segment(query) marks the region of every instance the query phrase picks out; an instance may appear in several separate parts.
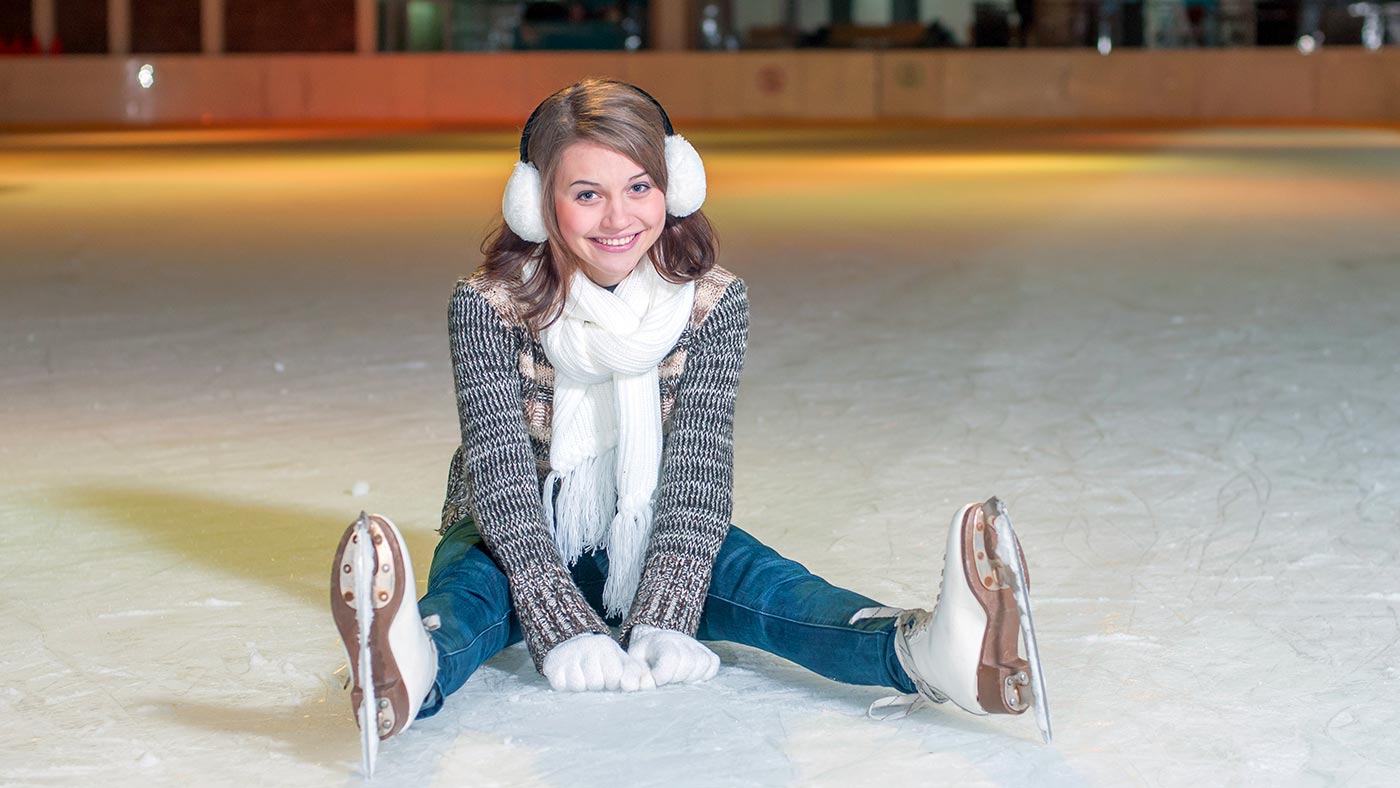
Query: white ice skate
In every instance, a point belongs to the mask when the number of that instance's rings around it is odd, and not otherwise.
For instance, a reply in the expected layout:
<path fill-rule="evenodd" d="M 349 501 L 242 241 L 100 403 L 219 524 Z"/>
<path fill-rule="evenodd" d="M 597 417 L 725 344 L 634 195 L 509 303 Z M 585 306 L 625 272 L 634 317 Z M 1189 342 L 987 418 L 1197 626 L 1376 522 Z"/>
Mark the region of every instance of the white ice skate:
<path fill-rule="evenodd" d="M 871 708 L 871 715 L 886 718 L 902 716 L 923 700 L 941 703 L 947 700 L 974 714 L 1021 714 L 1034 705 L 1037 724 L 1047 744 L 1052 734 L 1038 648 L 1030 610 L 1026 566 L 1004 505 L 995 497 L 985 503 L 965 505 L 953 520 L 949 535 L 939 598 L 933 613 L 921 609 L 869 608 L 858 612 L 851 620 L 896 616 L 896 652 L 900 663 L 918 688 L 918 695 L 878 700 Z"/>
<path fill-rule="evenodd" d="M 373 777 L 379 742 L 406 730 L 415 718 L 437 674 L 437 650 L 419 615 L 413 571 L 404 538 L 387 518 L 363 513 L 345 532 L 337 551 L 331 579 L 331 605 L 333 618 L 347 649 L 353 678 L 352 705 L 361 731 L 363 772 L 367 778 Z"/>

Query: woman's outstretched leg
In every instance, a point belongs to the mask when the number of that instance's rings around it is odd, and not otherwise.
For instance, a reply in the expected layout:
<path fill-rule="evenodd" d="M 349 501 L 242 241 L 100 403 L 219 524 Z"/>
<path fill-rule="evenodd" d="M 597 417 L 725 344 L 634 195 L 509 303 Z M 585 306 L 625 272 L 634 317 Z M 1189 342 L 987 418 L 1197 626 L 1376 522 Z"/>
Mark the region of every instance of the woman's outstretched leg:
<path fill-rule="evenodd" d="M 697 639 L 738 642 L 781 656 L 824 676 L 845 683 L 891 687 L 907 693 L 916 691 L 895 653 L 895 623 L 892 618 L 868 619 L 850 623 L 859 610 L 881 606 L 876 600 L 832 585 L 800 564 L 783 557 L 741 529 L 732 526 L 716 560 Z"/>
<path fill-rule="evenodd" d="M 701 639 L 728 640 L 754 646 L 789 659 L 820 674 L 842 682 L 889 686 L 939 704 L 948 700 L 973 714 L 1021 714 L 1034 706 L 1038 724 L 1047 743 L 1052 735 L 1034 632 L 1030 619 L 1025 561 L 1003 505 L 995 498 L 961 507 L 950 527 L 939 599 L 933 610 L 886 608 L 858 594 L 835 587 L 733 526 L 719 554 L 698 635 Z"/>
<path fill-rule="evenodd" d="M 429 624 L 438 655 L 437 677 L 418 715 L 422 719 L 440 711 L 445 697 L 460 688 L 482 663 L 523 636 L 512 609 L 507 578 L 479 542 L 470 523 L 459 523 L 444 536 L 436 548 L 430 571 L 427 591 L 418 608 Z"/>

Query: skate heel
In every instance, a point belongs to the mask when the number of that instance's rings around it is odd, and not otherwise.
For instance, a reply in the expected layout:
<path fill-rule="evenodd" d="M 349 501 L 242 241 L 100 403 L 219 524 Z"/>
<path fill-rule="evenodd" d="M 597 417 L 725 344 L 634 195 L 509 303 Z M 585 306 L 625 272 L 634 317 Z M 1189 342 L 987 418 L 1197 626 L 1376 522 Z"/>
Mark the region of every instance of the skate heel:
<path fill-rule="evenodd" d="M 977 703 L 988 714 L 1022 714 L 1031 707 L 1032 702 L 1026 691 L 1030 683 L 1028 663 L 1019 651 L 1020 613 L 1015 594 L 1013 574 L 998 555 L 998 534 L 988 520 L 985 505 L 973 505 L 965 510 L 962 531 L 964 567 L 969 589 L 985 614 L 986 626 L 978 656 L 977 679 Z"/>

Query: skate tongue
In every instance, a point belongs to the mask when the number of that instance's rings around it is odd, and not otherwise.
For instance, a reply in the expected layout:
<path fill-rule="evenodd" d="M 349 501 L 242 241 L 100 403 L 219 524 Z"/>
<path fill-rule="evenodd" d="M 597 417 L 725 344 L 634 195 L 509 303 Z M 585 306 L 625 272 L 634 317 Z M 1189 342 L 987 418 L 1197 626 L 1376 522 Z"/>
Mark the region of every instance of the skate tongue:
<path fill-rule="evenodd" d="M 889 607 L 869 607 L 861 609 L 851 616 L 848 622 L 850 624 L 854 624 L 859 621 L 869 619 L 892 618 L 896 618 L 905 612 L 905 608 Z"/>
<path fill-rule="evenodd" d="M 914 693 L 889 696 L 873 702 L 867 710 L 867 716 L 878 721 L 888 721 L 901 719 L 907 716 L 915 710 L 927 704 L 927 700 L 921 694 Z"/>

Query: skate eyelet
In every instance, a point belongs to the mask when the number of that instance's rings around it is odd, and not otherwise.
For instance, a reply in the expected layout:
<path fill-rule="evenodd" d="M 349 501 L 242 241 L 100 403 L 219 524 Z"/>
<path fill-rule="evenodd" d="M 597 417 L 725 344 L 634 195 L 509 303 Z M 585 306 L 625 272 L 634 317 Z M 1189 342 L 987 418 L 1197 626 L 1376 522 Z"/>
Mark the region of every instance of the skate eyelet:
<path fill-rule="evenodd" d="M 344 592 L 344 600 L 347 602 L 354 602 L 354 596 L 353 592 Z"/>

